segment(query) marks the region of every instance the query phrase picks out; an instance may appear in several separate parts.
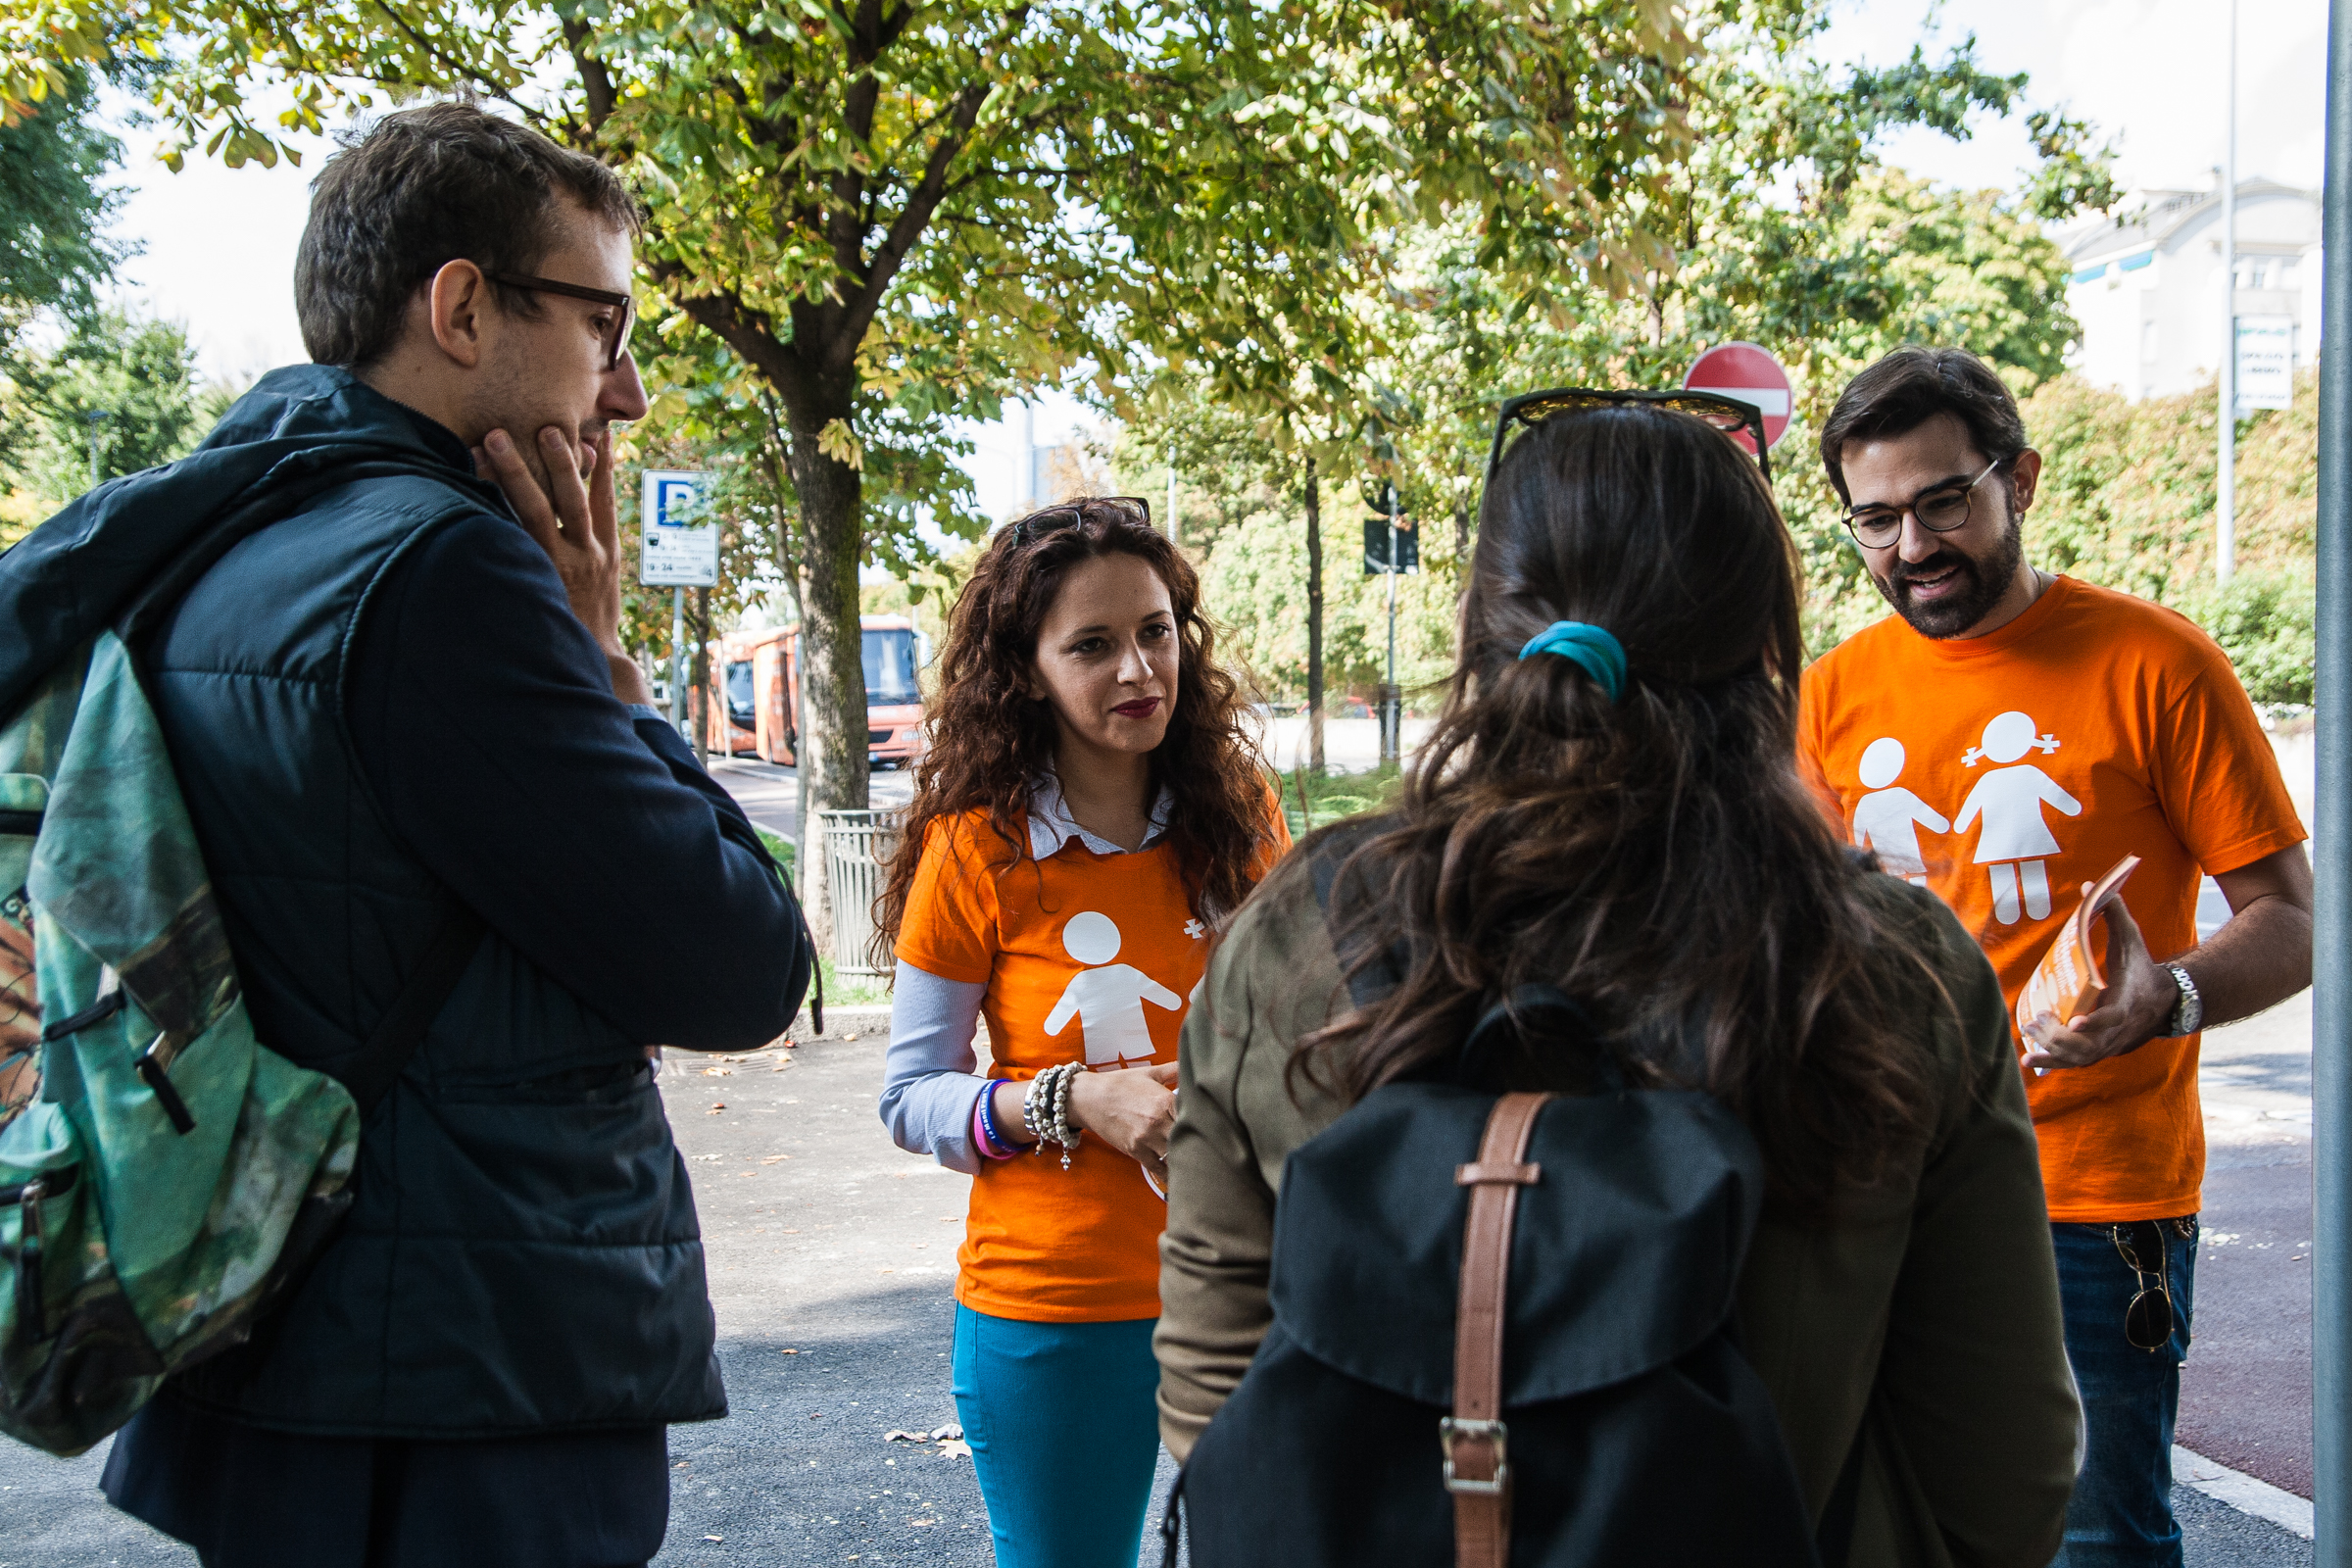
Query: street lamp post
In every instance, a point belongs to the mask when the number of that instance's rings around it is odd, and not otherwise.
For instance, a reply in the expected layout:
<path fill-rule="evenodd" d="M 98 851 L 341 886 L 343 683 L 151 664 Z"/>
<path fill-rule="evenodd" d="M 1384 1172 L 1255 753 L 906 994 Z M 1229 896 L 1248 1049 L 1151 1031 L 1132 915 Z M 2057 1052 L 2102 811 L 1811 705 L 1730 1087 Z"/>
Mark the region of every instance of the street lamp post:
<path fill-rule="evenodd" d="M 1396 611 L 1397 579 L 1400 569 L 1398 529 L 1400 497 L 1393 482 L 1387 488 L 1388 538 L 1387 551 L 1387 599 L 1388 626 L 1386 679 L 1380 691 L 1380 759 L 1383 764 L 1400 762 L 1400 690 L 1396 681 Z"/>
<path fill-rule="evenodd" d="M 2223 215 L 2222 261 L 2223 338 L 2218 385 L 2219 440 L 2216 502 L 2216 568 L 2219 584 L 2228 585 L 2234 571 L 2234 444 L 2237 393 L 2236 377 L 2238 349 L 2236 318 L 2235 226 L 2235 188 L 2237 181 L 2237 115 L 2236 110 L 2237 0 L 2229 0 L 2226 13 L 2228 26 L 2225 159 L 2222 174 Z"/>

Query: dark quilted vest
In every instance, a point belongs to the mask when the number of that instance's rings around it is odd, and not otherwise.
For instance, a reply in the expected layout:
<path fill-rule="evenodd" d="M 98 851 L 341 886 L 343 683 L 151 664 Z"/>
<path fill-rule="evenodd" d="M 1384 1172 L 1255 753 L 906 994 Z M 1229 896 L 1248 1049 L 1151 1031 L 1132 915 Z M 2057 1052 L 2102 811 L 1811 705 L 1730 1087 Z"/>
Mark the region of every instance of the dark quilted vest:
<path fill-rule="evenodd" d="M 283 1315 L 248 1346 L 176 1380 L 180 1398 L 258 1425 L 324 1434 L 451 1438 L 685 1421 L 725 1414 L 698 1228 L 688 1181 L 640 1050 L 492 932 L 396 1087 L 365 1126 L 355 1213 Z M 416 448 L 416 472 L 334 487 L 233 548 L 191 591 L 150 649 L 155 701 L 226 920 L 256 1030 L 264 1044 L 304 1065 L 328 1068 L 367 1038 L 410 975 L 449 906 L 437 882 L 387 826 L 360 773 L 343 715 L 347 664 L 374 589 L 400 558 L 448 520 L 503 507 L 453 462 L 460 449 L 339 371 L 308 367 L 269 376 L 207 445 L 313 430 Z"/>

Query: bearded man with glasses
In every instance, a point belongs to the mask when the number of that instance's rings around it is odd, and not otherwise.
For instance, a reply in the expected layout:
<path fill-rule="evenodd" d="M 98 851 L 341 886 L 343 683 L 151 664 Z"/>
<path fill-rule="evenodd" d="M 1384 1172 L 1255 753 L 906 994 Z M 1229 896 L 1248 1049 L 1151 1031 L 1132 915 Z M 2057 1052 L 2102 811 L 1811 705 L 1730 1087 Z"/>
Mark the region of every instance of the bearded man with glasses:
<path fill-rule="evenodd" d="M 2059 1565 L 2179 1565 L 2181 1538 L 2170 1511 L 2170 1456 L 2181 1360 L 2187 1349 L 2205 1145 L 2196 1083 L 2200 1030 L 2274 1006 L 2310 983 L 2312 880 L 2302 829 L 2255 711 L 2223 652 L 2187 619 L 2157 606 L 2029 564 L 2022 529 L 2042 470 L 2008 388 L 1965 350 L 1906 348 L 1870 367 L 1846 388 L 1824 426 L 1819 450 L 1864 565 L 1894 612 L 1816 662 L 1803 678 L 1798 758 L 1843 833 L 1862 846 L 1899 795 L 1927 882 L 1977 934 L 2012 1004 L 2089 885 L 2129 854 L 2142 861 L 2104 919 L 2107 987 L 2087 1013 L 2023 1019 L 2018 1046 L 2038 1141 L 2064 1307 L 2067 1349 L 2083 1398 L 2087 1446 Z M 2201 872 L 2216 879 L 2233 914 L 2201 943 L 2195 925 Z"/>

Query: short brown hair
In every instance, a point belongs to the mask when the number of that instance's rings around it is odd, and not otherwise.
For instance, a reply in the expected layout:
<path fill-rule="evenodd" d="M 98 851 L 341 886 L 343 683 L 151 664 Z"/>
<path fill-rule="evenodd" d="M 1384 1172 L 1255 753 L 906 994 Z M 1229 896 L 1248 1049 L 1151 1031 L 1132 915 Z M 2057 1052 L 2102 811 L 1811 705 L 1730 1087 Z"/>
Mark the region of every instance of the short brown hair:
<path fill-rule="evenodd" d="M 413 294 L 451 260 L 469 259 L 485 270 L 535 274 L 556 237 L 558 197 L 568 196 L 614 228 L 635 234 L 640 222 L 637 205 L 612 171 L 591 157 L 559 146 L 543 135 L 466 104 L 450 102 L 385 115 L 364 133 L 348 137 L 314 184 L 313 207 L 297 256 L 295 293 L 304 345 L 317 364 L 364 367 L 393 348 Z M 526 315 L 536 306 L 522 291 L 499 289 L 501 307 Z"/>
<path fill-rule="evenodd" d="M 1819 449 L 1831 482 L 1842 500 L 1851 502 L 1842 473 L 1841 449 L 1850 442 L 1901 435 L 1945 413 L 1960 418 L 1985 460 L 2005 463 L 2023 451 L 2029 442 L 2014 396 L 1995 371 L 1978 357 L 1963 349 L 1908 346 L 1889 353 L 1857 375 L 1842 392 L 1822 430 Z"/>

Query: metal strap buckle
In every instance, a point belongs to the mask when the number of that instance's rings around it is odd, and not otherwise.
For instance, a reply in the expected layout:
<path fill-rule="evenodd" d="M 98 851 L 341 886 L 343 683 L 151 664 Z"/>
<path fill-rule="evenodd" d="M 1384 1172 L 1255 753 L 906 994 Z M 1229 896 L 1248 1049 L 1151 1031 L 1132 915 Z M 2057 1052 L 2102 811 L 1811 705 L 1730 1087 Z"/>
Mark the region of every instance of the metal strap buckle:
<path fill-rule="evenodd" d="M 1446 1417 L 1441 1419 L 1441 1446 L 1445 1456 L 1443 1470 L 1445 1486 L 1449 1493 L 1498 1496 L 1506 1490 L 1509 1477 L 1506 1424 L 1499 1420 L 1460 1419 Z M 1493 1445 L 1494 1474 L 1490 1481 L 1456 1477 L 1455 1446 L 1462 1441 L 1485 1442 Z"/>

